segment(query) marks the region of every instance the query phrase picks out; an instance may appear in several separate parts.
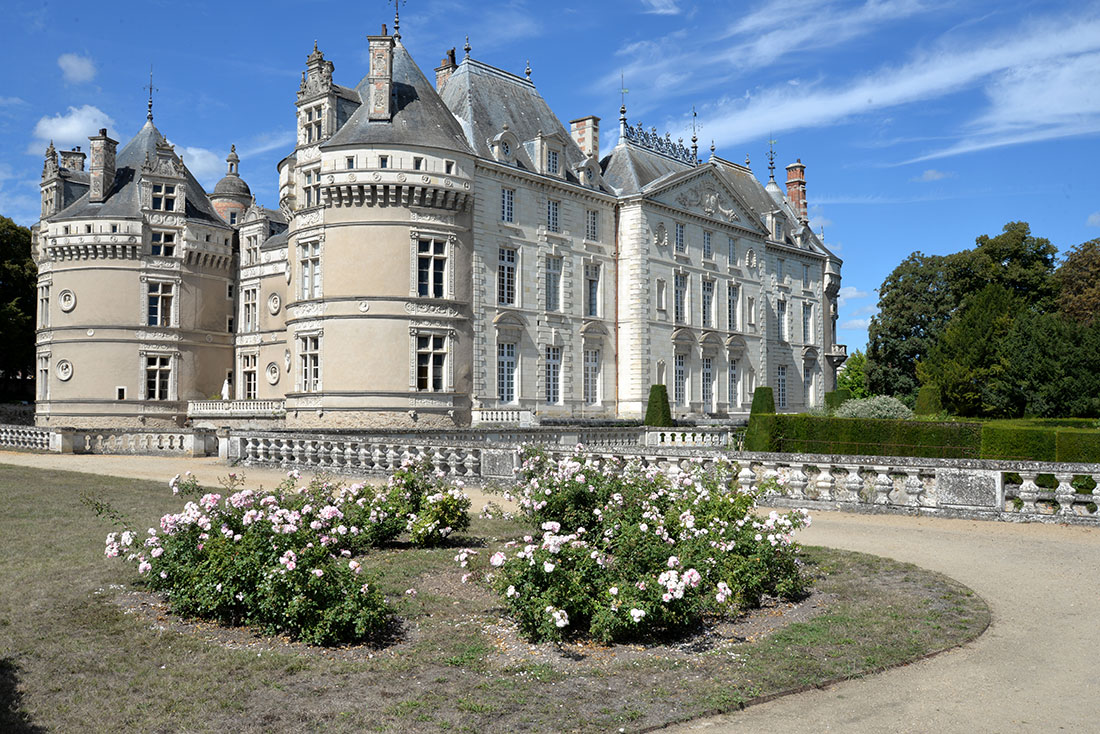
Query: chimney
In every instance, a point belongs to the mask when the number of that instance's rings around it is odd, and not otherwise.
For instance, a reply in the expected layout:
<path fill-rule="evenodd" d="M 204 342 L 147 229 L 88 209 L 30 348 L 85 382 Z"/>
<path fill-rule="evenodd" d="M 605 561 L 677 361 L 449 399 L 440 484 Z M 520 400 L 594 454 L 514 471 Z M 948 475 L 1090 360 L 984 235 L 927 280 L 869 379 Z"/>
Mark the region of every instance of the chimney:
<path fill-rule="evenodd" d="M 102 128 L 97 136 L 90 138 L 91 147 L 89 202 L 96 203 L 105 201 L 113 185 L 115 174 L 115 162 L 117 142 L 108 136 L 106 128 Z"/>
<path fill-rule="evenodd" d="M 456 60 L 456 52 L 455 48 L 451 48 L 447 53 L 447 57 L 441 60 L 441 64 L 436 70 L 436 82 L 437 92 L 441 93 L 446 82 L 457 67 Z"/>
<path fill-rule="evenodd" d="M 796 163 L 787 166 L 787 197 L 795 208 L 800 221 L 804 223 L 808 221 L 807 210 L 805 174 L 805 167 L 798 158 Z"/>
<path fill-rule="evenodd" d="M 392 117 L 392 65 L 395 42 L 393 37 L 385 34 L 385 27 L 383 27 L 383 35 L 368 37 L 370 57 L 368 79 L 370 94 L 368 102 L 368 120 L 373 121 L 390 121 Z"/>
<path fill-rule="evenodd" d="M 591 115 L 570 122 L 572 138 L 586 156 L 593 156 L 599 159 L 599 126 L 600 118 Z"/>
<path fill-rule="evenodd" d="M 82 172 L 84 169 L 86 154 L 80 150 L 80 146 L 76 146 L 70 151 L 60 151 L 61 167 L 73 171 Z"/>

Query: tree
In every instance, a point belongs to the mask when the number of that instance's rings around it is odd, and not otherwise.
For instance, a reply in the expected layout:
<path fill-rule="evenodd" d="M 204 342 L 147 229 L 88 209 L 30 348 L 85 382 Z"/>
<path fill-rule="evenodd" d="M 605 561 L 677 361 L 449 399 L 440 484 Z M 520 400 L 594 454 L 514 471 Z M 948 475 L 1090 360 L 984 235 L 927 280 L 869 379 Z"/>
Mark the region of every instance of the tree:
<path fill-rule="evenodd" d="M 965 256 L 955 261 L 959 269 L 950 276 L 957 293 L 961 296 L 977 293 L 988 284 L 995 283 L 1005 287 L 1017 298 L 1028 304 L 1035 304 L 1042 312 L 1052 307 L 1057 290 L 1057 283 L 1053 277 L 1057 250 L 1048 239 L 1032 237 L 1028 222 L 1010 222 L 1004 225 L 1002 233 L 994 238 L 984 234 L 976 238 L 976 248 L 959 254 Z"/>
<path fill-rule="evenodd" d="M 1065 317 L 1082 324 L 1092 324 L 1100 312 L 1100 237 L 1080 244 L 1070 250 L 1054 275 L 1060 289 L 1057 298 L 1058 311 Z"/>
<path fill-rule="evenodd" d="M 993 283 L 968 298 L 965 306 L 954 315 L 929 353 L 917 366 L 917 373 L 923 384 L 933 384 L 939 388 L 943 407 L 955 415 L 966 416 L 1006 416 L 1014 414 L 1013 386 L 1008 374 L 1009 356 L 1005 347 L 1017 316 L 1024 308 L 1023 301 L 1005 286 Z"/>
<path fill-rule="evenodd" d="M 29 382 L 16 378 L 33 374 L 35 346 L 35 310 L 36 268 L 31 256 L 31 233 L 29 229 L 16 224 L 10 219 L 0 215 L 0 342 L 5 346 L 0 352 L 0 395 L 7 397 L 32 397 L 24 392 Z"/>
<path fill-rule="evenodd" d="M 856 350 L 846 361 L 837 375 L 837 389 L 847 389 L 853 399 L 862 399 L 872 396 L 867 388 L 865 371 L 867 362 L 866 355 L 860 350 Z"/>
<path fill-rule="evenodd" d="M 1020 315 L 1006 339 L 1005 352 L 1009 355 L 1007 379 L 1013 390 L 1013 415 L 1044 417 L 1100 417 L 1100 318 L 1087 325 L 1068 319 L 1058 313 L 1040 313 L 1029 311 Z"/>
<path fill-rule="evenodd" d="M 645 418 L 645 425 L 655 427 L 670 427 L 674 425 L 667 393 L 667 387 L 662 384 L 655 384 L 651 386 Z"/>

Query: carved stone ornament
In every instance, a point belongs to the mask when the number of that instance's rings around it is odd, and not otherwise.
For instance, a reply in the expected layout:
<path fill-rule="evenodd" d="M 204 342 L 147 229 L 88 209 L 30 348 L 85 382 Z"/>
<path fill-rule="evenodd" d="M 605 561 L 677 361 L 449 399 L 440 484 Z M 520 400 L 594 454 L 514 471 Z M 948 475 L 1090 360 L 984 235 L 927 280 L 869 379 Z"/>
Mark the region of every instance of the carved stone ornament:
<path fill-rule="evenodd" d="M 320 224 L 322 216 L 320 210 L 313 210 L 298 215 L 298 224 L 299 228 L 314 226 Z"/>
<path fill-rule="evenodd" d="M 272 293 L 268 300 L 268 309 L 271 315 L 275 315 L 279 313 L 281 306 L 281 300 L 279 295 Z"/>
<path fill-rule="evenodd" d="M 698 207 L 708 216 L 714 216 L 716 212 L 720 214 L 729 221 L 741 221 L 734 209 L 726 206 L 726 199 L 715 188 L 700 186 L 681 193 L 676 199 L 677 203 L 686 208 Z"/>
<path fill-rule="evenodd" d="M 449 306 L 442 306 L 434 304 L 407 302 L 404 307 L 407 313 L 412 314 L 426 314 L 453 317 L 459 316 L 457 310 Z"/>
<path fill-rule="evenodd" d="M 153 340 L 178 341 L 182 338 L 179 334 L 166 332 L 151 332 L 143 330 L 139 330 L 135 333 L 135 337 L 140 340 Z"/>
<path fill-rule="evenodd" d="M 297 156 L 299 164 L 312 161 L 320 158 L 320 153 L 318 145 L 300 149 Z"/>
<path fill-rule="evenodd" d="M 370 307 L 370 303 L 367 301 L 360 301 L 358 304 L 358 308 L 360 312 L 365 313 L 369 311 Z"/>
<path fill-rule="evenodd" d="M 278 383 L 280 376 L 280 371 L 278 365 L 274 362 L 272 362 L 267 365 L 265 372 L 266 378 L 270 385 L 275 385 Z"/>
<path fill-rule="evenodd" d="M 67 360 L 61 360 L 56 364 L 55 373 L 58 379 L 62 381 L 68 381 L 73 376 L 73 366 L 71 362 Z"/>
<path fill-rule="evenodd" d="M 320 316 L 323 312 L 323 304 L 319 303 L 306 303 L 292 306 L 288 310 L 290 313 L 291 318 L 303 318 Z"/>
<path fill-rule="evenodd" d="M 668 245 L 668 237 L 667 230 L 663 222 L 657 225 L 654 235 L 655 244 L 658 246 L 664 247 Z"/>
<path fill-rule="evenodd" d="M 284 350 L 284 361 L 285 369 L 289 372 L 291 361 L 291 352 L 288 350 Z"/>
<path fill-rule="evenodd" d="M 58 303 L 62 311 L 67 313 L 73 311 L 76 305 L 76 298 L 74 292 L 68 289 L 64 289 L 58 295 Z"/>

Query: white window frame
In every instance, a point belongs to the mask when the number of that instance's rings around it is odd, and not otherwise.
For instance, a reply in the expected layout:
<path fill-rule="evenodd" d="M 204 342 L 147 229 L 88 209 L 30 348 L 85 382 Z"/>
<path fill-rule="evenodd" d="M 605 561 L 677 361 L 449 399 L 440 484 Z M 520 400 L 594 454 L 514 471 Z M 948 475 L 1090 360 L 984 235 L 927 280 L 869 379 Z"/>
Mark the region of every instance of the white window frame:
<path fill-rule="evenodd" d="M 707 356 L 703 356 L 701 362 L 701 387 L 702 409 L 703 413 L 714 413 L 714 358 Z"/>
<path fill-rule="evenodd" d="M 550 405 L 560 405 L 562 401 L 562 346 L 547 345 L 544 351 L 545 365 L 545 402 Z"/>
<path fill-rule="evenodd" d="M 517 383 L 518 365 L 517 346 L 515 342 L 498 342 L 497 349 L 497 382 L 498 400 L 503 404 L 514 404 L 518 403 Z"/>
<path fill-rule="evenodd" d="M 550 312 L 557 312 L 561 310 L 562 300 L 562 288 L 563 258 L 551 255 L 546 257 L 546 279 L 545 283 L 546 289 L 546 310 Z"/>
<path fill-rule="evenodd" d="M 178 310 L 179 283 L 172 280 L 147 280 L 145 284 L 145 312 L 144 325 L 148 327 L 167 328 L 175 328 L 178 324 L 177 316 Z M 156 322 L 152 324 L 154 297 L 156 301 Z"/>
<path fill-rule="evenodd" d="M 501 221 L 508 223 L 514 223 L 515 189 L 502 187 L 501 192 Z"/>
<path fill-rule="evenodd" d="M 776 303 L 777 339 L 782 342 L 788 342 L 787 323 L 787 302 L 780 298 Z"/>
<path fill-rule="evenodd" d="M 803 344 L 815 344 L 815 337 L 813 325 L 813 304 L 807 303 L 802 303 L 802 310 Z"/>
<path fill-rule="evenodd" d="M 426 237 L 418 237 L 415 244 L 416 252 L 416 266 L 417 270 L 416 295 L 423 298 L 447 298 L 449 293 L 449 242 L 445 239 Z"/>
<path fill-rule="evenodd" d="M 583 398 L 586 405 L 598 405 L 601 401 L 601 352 L 599 348 L 585 348 L 583 355 Z"/>
<path fill-rule="evenodd" d="M 737 254 L 736 239 L 733 237 L 728 237 L 728 265 L 734 268 L 737 264 Z"/>
<path fill-rule="evenodd" d="M 675 252 L 681 254 L 686 253 L 686 247 L 685 226 L 683 223 L 677 222 L 674 228 L 674 238 Z"/>
<path fill-rule="evenodd" d="M 299 243 L 299 296 L 301 300 L 318 299 L 322 297 L 322 244 L 320 240 L 311 240 L 313 241 Z"/>
<path fill-rule="evenodd" d="M 728 364 L 728 402 L 731 409 L 740 405 L 739 363 L 738 359 L 730 357 Z"/>
<path fill-rule="evenodd" d="M 518 296 L 519 288 L 518 277 L 519 251 L 513 247 L 499 246 L 498 251 L 497 274 L 497 304 L 501 306 L 518 307 Z"/>
<path fill-rule="evenodd" d="M 154 230 L 150 234 L 150 255 L 158 257 L 174 257 L 178 243 L 176 240 L 176 233 L 172 231 Z"/>
<path fill-rule="evenodd" d="M 708 259 L 713 259 L 714 255 L 712 241 L 712 232 L 704 230 L 703 235 L 703 258 Z"/>
<path fill-rule="evenodd" d="M 594 242 L 599 241 L 599 211 L 590 209 L 586 211 L 586 239 Z"/>
<path fill-rule="evenodd" d="M 701 282 L 701 312 L 702 328 L 715 328 L 715 281 L 705 277 Z"/>
<path fill-rule="evenodd" d="M 38 285 L 38 328 L 48 328 L 50 325 L 50 295 L 52 283 L 46 282 Z"/>
<path fill-rule="evenodd" d="M 296 334 L 296 343 L 298 354 L 298 363 L 297 386 L 299 392 L 306 393 L 317 393 L 322 391 L 322 375 L 321 350 L 323 342 L 323 334 L 315 331 Z"/>
<path fill-rule="evenodd" d="M 154 352 L 141 352 L 142 366 L 142 399 L 149 401 L 172 401 L 176 399 L 176 387 L 175 383 L 176 369 L 176 361 L 174 355 Z M 152 395 L 150 394 L 149 383 L 151 372 L 155 375 L 155 387 Z M 150 364 L 155 360 L 156 364 Z"/>
<path fill-rule="evenodd" d="M 41 353 L 37 355 L 37 370 L 38 368 L 36 391 L 37 399 L 43 401 L 48 401 L 50 397 L 50 371 L 51 355 L 48 353 Z"/>
<path fill-rule="evenodd" d="M 674 403 L 678 406 L 682 407 L 687 405 L 687 359 L 685 354 L 677 352 L 674 356 Z"/>
<path fill-rule="evenodd" d="M 547 199 L 547 217 L 546 224 L 548 232 L 557 233 L 561 233 L 560 218 L 560 214 L 561 204 L 560 200 L 552 199 Z"/>
<path fill-rule="evenodd" d="M 152 189 L 151 210 L 156 211 L 172 212 L 177 211 L 176 205 L 178 194 L 178 185 L 167 183 L 152 183 Z"/>
<path fill-rule="evenodd" d="M 246 400 L 254 400 L 258 397 L 258 352 L 241 353 L 240 371 L 241 375 L 240 385 L 241 393 L 241 399 Z"/>
<path fill-rule="evenodd" d="M 241 297 L 241 329 L 242 333 L 247 333 L 254 332 L 259 330 L 259 313 L 258 306 L 259 290 L 257 286 L 242 288 Z"/>
<path fill-rule="evenodd" d="M 414 372 L 414 389 L 418 392 L 449 392 L 451 388 L 450 381 L 451 351 L 451 338 L 448 334 L 432 331 L 420 330 L 412 336 L 415 359 L 413 366 Z M 422 364 L 426 364 L 427 372 L 422 374 Z M 437 371 L 439 379 L 438 385 L 436 379 Z M 427 362 L 422 361 L 427 355 Z"/>
<path fill-rule="evenodd" d="M 689 285 L 689 280 L 687 274 L 683 273 L 674 273 L 674 323 L 687 323 L 688 313 L 688 296 L 687 292 Z"/>
<path fill-rule="evenodd" d="M 599 263 L 589 263 L 584 266 L 585 289 L 584 294 L 584 316 L 590 318 L 598 318 L 600 315 L 600 282 L 601 268 Z"/>
<path fill-rule="evenodd" d="M 777 408 L 783 409 L 787 408 L 787 396 L 786 369 L 786 365 L 778 365 L 776 369 L 776 389 L 775 391 Z"/>
<path fill-rule="evenodd" d="M 728 331 L 734 332 L 738 330 L 738 314 L 740 294 L 740 288 L 737 283 L 731 282 L 727 286 L 727 323 Z"/>

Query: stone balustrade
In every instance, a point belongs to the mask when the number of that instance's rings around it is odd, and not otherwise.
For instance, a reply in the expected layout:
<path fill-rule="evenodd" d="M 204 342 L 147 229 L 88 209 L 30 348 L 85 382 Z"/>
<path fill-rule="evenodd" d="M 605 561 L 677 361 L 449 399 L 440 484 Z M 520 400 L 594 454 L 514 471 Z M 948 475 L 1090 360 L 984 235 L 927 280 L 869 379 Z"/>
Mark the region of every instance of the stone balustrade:
<path fill-rule="evenodd" d="M 0 424 L 0 448 L 9 448 L 18 450 L 37 451 L 50 451 L 50 430 L 31 426 Z"/>
<path fill-rule="evenodd" d="M 285 413 L 285 400 L 204 400 L 202 401 L 188 401 L 187 412 L 189 418 L 255 418 L 281 416 Z"/>
<path fill-rule="evenodd" d="M 72 453 L 138 455 L 206 456 L 216 451 L 217 441 L 212 432 L 187 430 L 172 431 L 168 430 L 126 430 L 75 430 L 70 433 Z"/>
<path fill-rule="evenodd" d="M 302 437 L 269 435 L 230 438 L 231 443 L 237 443 L 230 457 L 247 464 L 271 465 L 315 471 L 325 471 L 335 473 L 391 473 L 410 460 L 428 459 L 435 470 L 454 477 L 473 477 L 482 475 L 481 449 L 476 447 L 441 445 L 437 442 L 391 442 L 335 436 Z"/>
<path fill-rule="evenodd" d="M 525 428 L 536 424 L 533 411 L 517 409 L 473 409 L 471 413 L 471 421 L 473 426 L 495 425 L 513 425 Z"/>

